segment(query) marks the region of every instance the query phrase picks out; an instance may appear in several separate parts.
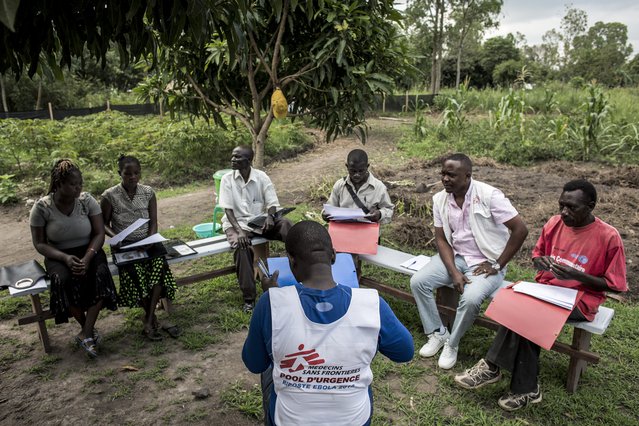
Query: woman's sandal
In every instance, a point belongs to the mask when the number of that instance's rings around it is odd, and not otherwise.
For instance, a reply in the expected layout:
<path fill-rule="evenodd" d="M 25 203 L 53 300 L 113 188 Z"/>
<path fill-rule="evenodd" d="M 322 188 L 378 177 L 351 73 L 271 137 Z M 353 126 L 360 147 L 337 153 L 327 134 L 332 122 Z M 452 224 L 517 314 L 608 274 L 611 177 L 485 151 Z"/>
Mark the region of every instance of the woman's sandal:
<path fill-rule="evenodd" d="M 95 348 L 95 343 L 93 338 L 88 338 L 82 339 L 78 336 L 76 336 L 75 340 L 79 347 L 81 347 L 86 352 L 88 356 L 92 358 L 97 358 L 98 354 Z"/>
<path fill-rule="evenodd" d="M 173 338 L 177 338 L 182 335 L 182 330 L 180 329 L 178 325 L 165 325 L 161 328 L 166 332 Z"/>

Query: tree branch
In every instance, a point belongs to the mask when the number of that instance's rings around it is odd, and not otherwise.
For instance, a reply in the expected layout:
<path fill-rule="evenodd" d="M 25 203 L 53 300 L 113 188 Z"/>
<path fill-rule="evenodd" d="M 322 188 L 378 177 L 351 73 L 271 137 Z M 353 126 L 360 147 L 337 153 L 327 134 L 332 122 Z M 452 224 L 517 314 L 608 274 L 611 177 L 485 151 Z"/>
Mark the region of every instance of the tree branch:
<path fill-rule="evenodd" d="M 215 103 L 206 95 L 195 81 L 191 76 L 187 74 L 186 76 L 201 100 L 206 104 L 213 108 L 219 112 L 223 112 L 227 114 L 235 117 L 241 121 L 249 130 L 254 135 L 254 130 L 251 125 L 250 121 L 247 116 L 236 110 L 227 106 Z"/>
<path fill-rule="evenodd" d="M 289 83 L 293 81 L 304 74 L 313 70 L 319 68 L 320 64 L 314 67 L 313 68 L 311 63 L 308 63 L 298 71 L 294 74 L 287 76 L 283 78 L 280 85 L 282 88 L 289 84 Z"/>
<path fill-rule="evenodd" d="M 255 82 L 255 72 L 253 64 L 254 56 L 252 53 L 249 53 L 247 78 L 251 94 L 253 110 L 253 126 L 255 126 L 252 131 L 255 136 L 259 130 L 257 127 L 260 122 L 260 107 L 262 98 L 259 94 Z"/>
<path fill-rule="evenodd" d="M 257 55 L 260 60 L 261 63 L 264 67 L 266 71 L 269 75 L 272 81 L 275 81 L 275 77 L 272 72 L 272 71 L 269 66 L 268 68 L 267 62 L 262 53 L 259 49 L 256 42 L 255 41 L 252 31 L 249 31 L 249 37 L 251 45 L 253 49 Z"/>
<path fill-rule="evenodd" d="M 273 84 L 277 86 L 279 82 L 277 78 L 277 68 L 279 64 L 280 48 L 283 37 L 285 31 L 289 5 L 289 0 L 285 0 L 285 2 L 283 6 L 283 10 L 276 41 L 274 47 L 272 64 L 271 65 L 271 74 L 273 79 Z"/>

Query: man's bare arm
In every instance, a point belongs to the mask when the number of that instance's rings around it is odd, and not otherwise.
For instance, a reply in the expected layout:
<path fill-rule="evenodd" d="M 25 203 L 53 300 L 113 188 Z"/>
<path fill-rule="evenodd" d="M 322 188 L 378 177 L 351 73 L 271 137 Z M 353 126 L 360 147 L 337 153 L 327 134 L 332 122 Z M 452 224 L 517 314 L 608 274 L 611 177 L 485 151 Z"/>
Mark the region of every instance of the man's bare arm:
<path fill-rule="evenodd" d="M 237 233 L 238 237 L 237 241 L 240 248 L 245 249 L 251 245 L 250 239 L 247 232 L 240 226 L 234 214 L 233 209 L 225 209 L 225 213 L 227 218 Z"/>

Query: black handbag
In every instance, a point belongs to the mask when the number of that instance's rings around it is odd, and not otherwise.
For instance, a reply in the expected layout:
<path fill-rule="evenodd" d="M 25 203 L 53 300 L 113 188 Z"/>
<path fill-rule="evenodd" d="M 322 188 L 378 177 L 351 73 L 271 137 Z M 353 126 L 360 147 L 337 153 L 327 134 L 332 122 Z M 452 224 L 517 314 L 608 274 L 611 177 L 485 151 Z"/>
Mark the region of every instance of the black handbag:
<path fill-rule="evenodd" d="M 26 289 L 31 287 L 36 284 L 38 280 L 46 276 L 47 274 L 43 267 L 36 260 L 31 260 L 26 262 L 19 264 L 2 267 L 0 269 L 0 289 L 11 287 L 18 289 Z"/>

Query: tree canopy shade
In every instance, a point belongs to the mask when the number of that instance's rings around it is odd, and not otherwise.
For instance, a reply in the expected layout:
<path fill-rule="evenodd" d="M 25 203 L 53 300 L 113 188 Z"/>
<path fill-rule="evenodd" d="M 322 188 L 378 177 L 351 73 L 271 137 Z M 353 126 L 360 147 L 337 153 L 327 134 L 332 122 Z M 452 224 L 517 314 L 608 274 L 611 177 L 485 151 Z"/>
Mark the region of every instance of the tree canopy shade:
<path fill-rule="evenodd" d="M 307 116 L 312 124 L 325 130 L 328 139 L 355 130 L 365 141 L 364 114 L 374 106 L 374 94 L 392 91 L 394 81 L 400 80 L 410 67 L 398 25 L 401 15 L 394 9 L 392 0 L 368 1 L 364 0 L 266 1 L 237 1 L 246 12 L 231 19 L 237 39 L 225 38 L 212 32 L 206 44 L 199 44 L 186 35 L 177 42 L 178 48 L 162 48 L 158 53 L 159 73 L 172 82 L 170 90 L 158 95 L 167 97 L 172 108 L 210 117 L 223 126 L 222 113 L 227 114 L 247 127 L 252 134 L 257 166 L 262 165 L 264 144 L 273 116 L 270 106 L 270 98 L 274 88 L 281 87 L 289 103 L 289 112 L 294 117 Z M 192 96 L 193 89 L 198 96 Z"/>
<path fill-rule="evenodd" d="M 35 73 L 39 62 L 44 59 L 53 67 L 71 65 L 71 57 L 82 57 L 86 52 L 103 61 L 111 44 L 116 44 L 123 64 L 154 51 L 158 44 L 170 46 L 186 33 L 203 44 L 212 27 L 225 37 L 236 37 L 232 25 L 225 23 L 228 18 L 240 13 L 237 1 L 217 0 L 67 0 L 62 3 L 45 0 L 5 0 L 10 3 L 18 4 L 13 31 L 5 25 L 0 25 L 0 73 L 4 74 L 10 67 L 18 76 L 26 66 L 31 76 Z M 0 16 L 7 13 L 0 11 Z"/>
<path fill-rule="evenodd" d="M 47 0 L 34 0 L 29 2 L 23 1 L 18 9 L 13 32 L 0 25 L 0 74 L 11 68 L 17 76 L 27 66 L 31 75 L 36 72 L 39 60 L 44 57 L 52 65 L 69 66 L 72 57 L 82 55 L 85 48 L 93 55 L 103 60 L 111 42 L 117 46 L 123 64 L 141 57 L 152 58 L 153 69 L 171 83 L 160 95 L 168 98 L 170 107 L 210 117 L 222 125 L 222 113 L 228 114 L 249 128 L 253 136 L 257 166 L 261 165 L 264 143 L 273 116 L 270 110 L 270 95 L 276 86 L 282 88 L 290 103 L 292 112 L 309 116 L 312 122 L 327 131 L 328 138 L 355 130 L 363 137 L 365 113 L 372 106 L 374 93 L 389 92 L 395 82 L 409 70 L 405 44 L 399 33 L 401 14 L 394 9 L 392 0 L 101 0 L 68 0 L 63 7 Z"/>

